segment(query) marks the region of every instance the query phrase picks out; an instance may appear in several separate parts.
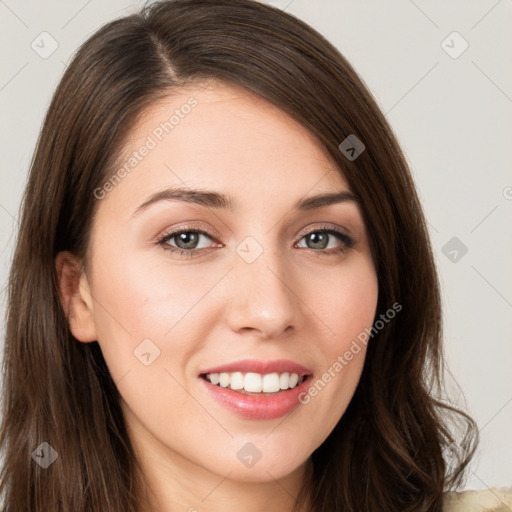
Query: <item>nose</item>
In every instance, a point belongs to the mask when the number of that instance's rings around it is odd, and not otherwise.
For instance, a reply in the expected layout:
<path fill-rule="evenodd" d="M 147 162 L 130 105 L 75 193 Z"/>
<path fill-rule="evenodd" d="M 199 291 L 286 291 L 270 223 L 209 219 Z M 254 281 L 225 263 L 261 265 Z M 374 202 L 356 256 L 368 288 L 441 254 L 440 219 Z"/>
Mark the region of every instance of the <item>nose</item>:
<path fill-rule="evenodd" d="M 288 335 L 298 328 L 302 315 L 300 309 L 301 302 L 293 285 L 290 268 L 283 259 L 277 250 L 270 252 L 265 249 L 256 261 L 249 263 L 240 257 L 235 256 L 234 268 L 230 277 L 229 301 L 227 315 L 227 320 L 231 329 L 235 332 L 241 333 L 246 332 L 256 333 L 265 339 L 276 338 L 280 336 Z"/>

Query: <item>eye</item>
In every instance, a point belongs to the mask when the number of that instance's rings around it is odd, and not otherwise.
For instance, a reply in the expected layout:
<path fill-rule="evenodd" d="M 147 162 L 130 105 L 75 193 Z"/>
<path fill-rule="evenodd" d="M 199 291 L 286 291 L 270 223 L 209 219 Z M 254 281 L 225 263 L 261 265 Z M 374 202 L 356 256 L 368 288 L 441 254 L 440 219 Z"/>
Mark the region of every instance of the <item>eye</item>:
<path fill-rule="evenodd" d="M 184 227 L 169 233 L 164 233 L 157 241 L 164 249 L 183 256 L 191 258 L 199 255 L 212 246 L 220 247 L 223 245 L 215 241 L 215 245 L 212 245 L 213 237 L 208 233 L 200 229 L 188 227 Z M 354 246 L 354 240 L 343 232 L 328 226 L 324 226 L 307 232 L 295 246 L 310 249 L 316 253 L 333 255 L 341 253 Z M 298 245 L 305 239 L 306 246 Z"/>
<path fill-rule="evenodd" d="M 162 235 L 157 241 L 158 244 L 164 247 L 164 249 L 173 252 L 178 252 L 182 255 L 185 255 L 191 257 L 196 253 L 211 246 L 211 241 L 209 244 L 207 240 L 212 240 L 212 238 L 207 232 L 197 229 L 184 228 Z"/>
<path fill-rule="evenodd" d="M 335 229 L 324 227 L 326 228 L 317 229 L 310 231 L 305 235 L 303 236 L 301 240 L 305 240 L 306 248 L 311 249 L 317 252 L 325 254 L 337 254 L 344 251 L 349 248 L 353 247 L 354 243 L 353 239 L 344 233 Z"/>

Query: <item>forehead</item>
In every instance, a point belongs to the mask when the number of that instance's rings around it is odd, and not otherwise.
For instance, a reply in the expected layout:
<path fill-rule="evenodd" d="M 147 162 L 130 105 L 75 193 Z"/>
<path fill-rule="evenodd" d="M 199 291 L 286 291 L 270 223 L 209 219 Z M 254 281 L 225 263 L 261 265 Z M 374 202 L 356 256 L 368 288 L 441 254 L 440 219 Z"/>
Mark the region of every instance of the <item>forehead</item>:
<path fill-rule="evenodd" d="M 176 91 L 146 108 L 129 133 L 116 163 L 116 169 L 125 166 L 129 171 L 112 195 L 124 192 L 138 197 L 166 186 L 214 189 L 247 199 L 266 200 L 302 196 L 309 191 L 349 190 L 347 183 L 332 159 L 319 142 L 308 130 L 277 107 L 240 87 L 218 82 L 204 84 L 194 84 Z M 142 158 L 140 150 L 147 147 Z"/>

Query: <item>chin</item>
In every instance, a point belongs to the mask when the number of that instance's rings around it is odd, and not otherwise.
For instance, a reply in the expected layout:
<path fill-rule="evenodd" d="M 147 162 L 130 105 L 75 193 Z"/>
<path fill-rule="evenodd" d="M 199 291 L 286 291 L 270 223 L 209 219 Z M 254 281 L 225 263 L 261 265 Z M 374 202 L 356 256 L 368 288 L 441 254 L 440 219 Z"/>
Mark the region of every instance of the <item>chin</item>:
<path fill-rule="evenodd" d="M 238 438 L 234 443 L 233 456 L 224 455 L 216 459 L 224 462 L 218 466 L 216 472 L 225 475 L 230 473 L 229 479 L 246 482 L 257 482 L 261 483 L 284 478 L 301 468 L 306 463 L 309 453 L 299 454 L 299 446 L 305 447 L 303 443 L 298 443 L 295 449 L 283 444 L 278 446 L 271 442 L 252 442 L 246 439 L 241 442 Z"/>

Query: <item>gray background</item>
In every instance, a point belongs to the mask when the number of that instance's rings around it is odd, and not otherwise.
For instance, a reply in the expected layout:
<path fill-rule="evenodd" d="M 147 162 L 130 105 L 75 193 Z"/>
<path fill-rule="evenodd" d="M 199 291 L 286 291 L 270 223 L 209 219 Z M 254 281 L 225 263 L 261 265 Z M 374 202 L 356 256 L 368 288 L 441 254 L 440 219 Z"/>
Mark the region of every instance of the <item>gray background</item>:
<path fill-rule="evenodd" d="M 512 343 L 512 239 L 511 235 L 512 191 L 511 154 L 512 63 L 512 2 L 508 0 L 455 1 L 395 0 L 385 2 L 350 0 L 277 0 L 269 2 L 305 20 L 332 41 L 356 68 L 376 98 L 399 139 L 416 180 L 428 220 L 444 293 L 446 357 L 452 374 L 464 392 L 468 407 L 480 426 L 482 442 L 468 477 L 467 487 L 477 489 L 512 485 L 512 388 L 511 383 Z M 124 0 L 66 0 L 0 0 L 0 150 L 1 160 L 0 217 L 0 306 L 5 315 L 5 287 L 15 239 L 19 204 L 36 138 L 53 91 L 74 51 L 92 33 L 108 20 L 134 12 L 143 2 Z M 462 400 L 456 387 L 453 392 Z"/>

